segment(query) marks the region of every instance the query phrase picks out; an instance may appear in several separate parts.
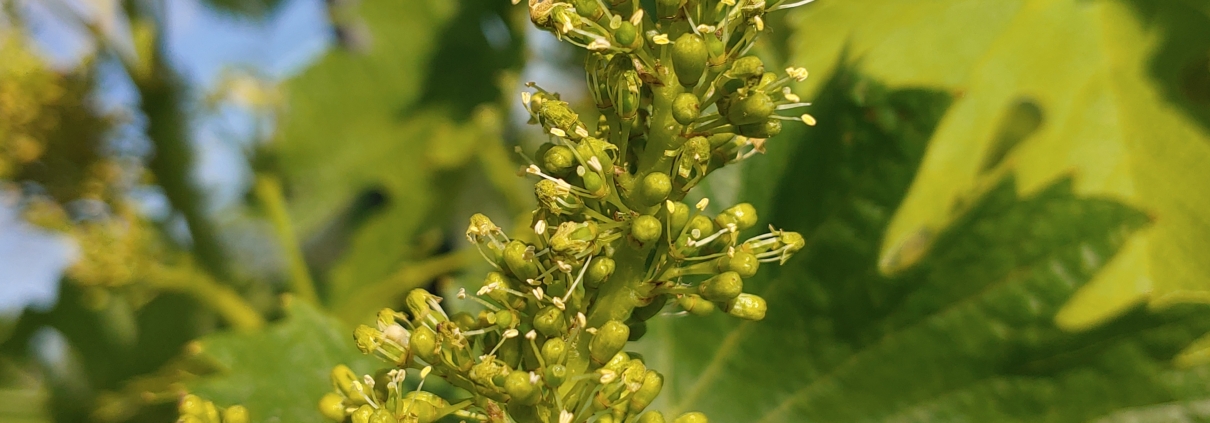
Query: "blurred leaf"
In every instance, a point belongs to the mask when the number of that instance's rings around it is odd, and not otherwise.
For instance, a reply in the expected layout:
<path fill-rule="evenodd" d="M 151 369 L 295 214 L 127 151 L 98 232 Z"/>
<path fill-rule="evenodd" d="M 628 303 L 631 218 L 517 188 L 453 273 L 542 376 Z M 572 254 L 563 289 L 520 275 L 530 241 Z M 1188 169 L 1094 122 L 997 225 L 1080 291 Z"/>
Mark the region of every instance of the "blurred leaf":
<path fill-rule="evenodd" d="M 439 229 L 451 219 L 445 213 L 452 205 L 452 194 L 464 179 L 463 171 L 485 139 L 481 125 L 476 125 L 469 112 L 477 103 L 498 98 L 498 92 L 489 81 L 508 60 L 486 65 L 478 62 L 497 54 L 483 37 L 479 22 L 492 12 L 478 2 L 366 0 L 360 5 L 360 15 L 370 33 L 367 51 L 361 52 L 343 49 L 332 50 L 320 62 L 286 84 L 289 109 L 280 132 L 280 160 L 292 213 L 310 248 L 308 257 L 326 283 L 327 304 L 343 310 L 363 306 L 368 317 L 379 305 L 343 303 L 359 297 L 361 288 L 383 281 L 407 262 L 422 259 L 439 247 L 444 235 Z M 447 74 L 466 74 L 462 69 L 475 69 L 475 87 L 486 80 L 489 86 L 472 96 L 454 88 Z"/>
<path fill-rule="evenodd" d="M 1166 406 L 1173 419 L 1205 414 L 1196 400 L 1207 398 L 1209 369 L 1173 370 L 1167 363 L 1184 345 L 1210 329 L 1210 308 L 1200 305 L 1176 306 L 1155 314 L 1139 307 L 1099 328 L 1073 335 L 1058 328 L 1052 318 L 1062 305 L 1104 265 L 1135 231 L 1152 223 L 1147 215 L 1110 199 L 1074 196 L 1070 179 L 1062 179 L 1027 196 L 1018 196 L 1012 178 L 1002 178 L 948 227 L 935 235 L 934 245 L 913 266 L 890 278 L 878 272 L 879 241 L 925 152 L 926 144 L 951 101 L 945 93 L 915 89 L 889 90 L 867 78 L 841 71 L 815 99 L 818 126 L 799 139 L 772 139 L 771 154 L 786 154 L 789 167 L 757 160 L 748 167 L 750 187 L 761 187 L 755 201 L 766 205 L 770 223 L 805 234 L 808 248 L 783 267 L 768 266 L 744 288 L 768 299 L 769 314 L 762 322 L 740 322 L 726 316 L 659 320 L 650 335 L 652 367 L 666 370 L 664 410 L 701 410 L 717 421 L 773 422 L 1012 421 L 1029 422 L 1116 421 Z"/>
<path fill-rule="evenodd" d="M 338 320 L 319 311 L 302 301 L 291 301 L 287 306 L 287 317 L 257 333 L 220 332 L 200 339 L 200 356 L 213 360 L 224 371 L 189 383 L 189 391 L 223 406 L 241 404 L 248 408 L 254 422 L 326 422 L 316 407 L 321 396 L 332 389 L 329 374 L 334 365 L 345 364 L 364 374 L 379 365 L 378 361 L 357 351 L 351 341 L 351 332 Z"/>
<path fill-rule="evenodd" d="M 1086 329 L 1122 313 L 1145 300 L 1155 307 L 1185 301 L 1210 302 L 1210 226 L 1204 218 L 1210 199 L 1210 146 L 1210 17 L 1204 2 L 1176 0 L 1156 1 L 1123 1 L 934 0 L 896 4 L 868 1 L 819 2 L 801 13 L 796 62 L 824 74 L 836 67 L 844 50 L 859 59 L 859 69 L 895 87 L 926 86 L 961 93 L 938 127 L 918 177 L 883 241 L 881 268 L 886 273 L 900 271 L 934 240 L 927 237 L 950 224 L 1004 172 L 1014 173 L 1023 193 L 1035 192 L 1068 175 L 1074 175 L 1076 193 L 1108 197 L 1140 209 L 1154 217 L 1154 224 L 1131 239 L 1111 263 L 1080 291 L 1056 318 L 1064 329 Z M 999 145 L 1003 128 L 1011 127 L 1012 108 L 1021 103 L 1034 104 L 1040 112 L 1041 125 L 1007 153 Z M 1003 153 L 1001 167 L 984 173 L 980 165 Z"/>

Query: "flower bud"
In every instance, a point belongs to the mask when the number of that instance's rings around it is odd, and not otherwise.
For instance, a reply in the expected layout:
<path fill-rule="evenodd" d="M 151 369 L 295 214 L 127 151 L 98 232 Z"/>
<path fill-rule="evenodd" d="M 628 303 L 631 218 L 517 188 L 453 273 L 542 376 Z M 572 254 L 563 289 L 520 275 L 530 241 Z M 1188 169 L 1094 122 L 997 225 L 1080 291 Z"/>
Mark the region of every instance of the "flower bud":
<path fill-rule="evenodd" d="M 543 358 L 547 365 L 561 363 L 565 357 L 566 349 L 566 343 L 562 338 L 556 337 L 552 337 L 543 344 L 541 351 Z"/>
<path fill-rule="evenodd" d="M 506 277 L 501 273 L 492 271 L 488 273 L 484 280 L 483 285 L 479 292 L 483 295 L 501 304 L 508 304 L 509 295 L 506 289 L 510 287 Z"/>
<path fill-rule="evenodd" d="M 674 423 L 708 423 L 708 419 L 703 413 L 699 412 L 687 412 L 678 417 L 674 421 Z"/>
<path fill-rule="evenodd" d="M 594 21 L 600 20 L 604 14 L 604 10 L 600 6 L 597 0 L 571 0 L 571 3 L 579 15 Z"/>
<path fill-rule="evenodd" d="M 431 423 L 436 421 L 441 415 L 441 411 L 449 406 L 448 402 L 439 396 L 430 392 L 424 391 L 410 391 L 403 398 L 404 404 L 409 404 L 407 407 L 407 415 L 410 417 L 405 417 L 403 421 L 423 423 Z M 396 423 L 397 421 L 388 413 L 389 423 Z"/>
<path fill-rule="evenodd" d="M 591 288 L 597 288 L 612 275 L 616 266 L 615 260 L 604 256 L 593 259 L 586 272 L 584 281 L 586 285 Z"/>
<path fill-rule="evenodd" d="M 648 174 L 642 180 L 638 187 L 637 193 L 637 199 L 642 204 L 649 207 L 660 204 L 666 199 L 671 191 L 672 187 L 671 181 L 668 175 L 662 172 L 657 171 Z"/>
<path fill-rule="evenodd" d="M 513 311 L 505 309 L 495 312 L 496 319 L 496 323 L 499 327 L 504 328 L 513 328 L 517 320 Z"/>
<path fill-rule="evenodd" d="M 728 121 L 735 125 L 760 124 L 764 124 L 769 117 L 774 111 L 776 107 L 771 97 L 763 92 L 759 91 L 755 91 L 732 101 L 727 111 L 727 115 Z"/>
<path fill-rule="evenodd" d="M 354 331 L 354 338 L 357 348 L 364 354 L 373 354 L 381 344 L 383 340 L 383 336 L 382 332 L 377 330 L 366 325 L 359 325 Z"/>
<path fill-rule="evenodd" d="M 529 246 L 522 242 L 517 240 L 512 240 L 506 245 L 504 253 L 504 261 L 510 271 L 520 279 L 530 279 L 535 278 L 539 275 L 539 271 L 534 259 L 533 254 Z"/>
<path fill-rule="evenodd" d="M 689 207 L 685 203 L 677 201 L 678 202 L 667 202 L 664 211 L 665 215 L 665 219 L 667 223 L 669 232 L 674 237 L 679 235 L 684 227 L 688 223 L 689 217 Z"/>
<path fill-rule="evenodd" d="M 346 410 L 343 402 L 343 398 L 341 395 L 334 393 L 327 393 L 319 400 L 319 410 L 324 417 L 336 422 L 343 422 L 346 416 Z"/>
<path fill-rule="evenodd" d="M 700 102 L 698 97 L 692 93 L 688 92 L 684 92 L 675 97 L 672 104 L 672 114 L 675 120 L 682 125 L 689 125 L 700 116 Z"/>
<path fill-rule="evenodd" d="M 665 423 L 666 421 L 662 413 L 658 411 L 651 411 L 644 414 L 638 419 L 637 423 Z"/>
<path fill-rule="evenodd" d="M 641 244 L 646 245 L 658 241 L 662 232 L 662 225 L 658 219 L 649 215 L 641 215 L 631 221 L 630 234 L 633 239 Z"/>
<path fill-rule="evenodd" d="M 567 175 L 576 166 L 575 157 L 571 149 L 562 145 L 555 145 L 546 150 L 542 156 L 544 170 L 554 175 L 562 177 Z"/>
<path fill-rule="evenodd" d="M 352 423 L 370 423 L 370 418 L 374 413 L 374 409 L 368 405 L 363 405 L 358 408 L 352 413 L 351 418 Z"/>
<path fill-rule="evenodd" d="M 565 382 L 567 377 L 567 370 L 565 366 L 561 364 L 554 364 L 547 366 L 544 372 L 544 378 L 549 386 L 553 388 L 557 388 Z"/>
<path fill-rule="evenodd" d="M 467 312 L 463 311 L 464 312 L 458 312 L 451 316 L 450 315 L 450 320 L 457 325 L 458 328 L 462 331 L 470 331 L 478 328 L 477 320 L 474 316 Z"/>
<path fill-rule="evenodd" d="M 440 321 L 444 321 L 444 316 L 438 313 L 433 313 L 434 304 L 439 298 L 433 295 L 424 289 L 417 288 L 410 291 L 405 299 L 405 304 L 412 316 L 413 321 L 418 323 L 429 318 L 432 315 L 434 320 Z"/>
<path fill-rule="evenodd" d="M 615 40 L 619 46 L 632 50 L 641 47 L 643 38 L 640 34 L 639 30 L 635 25 L 628 21 L 622 21 L 617 29 L 613 33 Z"/>
<path fill-rule="evenodd" d="M 727 57 L 726 46 L 716 32 L 704 33 L 704 40 L 707 52 L 708 52 L 708 64 L 712 67 L 718 67 L 727 63 Z"/>
<path fill-rule="evenodd" d="M 438 349 L 438 344 L 437 335 L 433 330 L 426 326 L 420 325 L 413 331 L 409 341 L 409 347 L 411 351 L 424 360 L 428 362 L 434 362 L 437 357 Z"/>
<path fill-rule="evenodd" d="M 662 389 L 663 379 L 661 374 L 653 370 L 647 370 L 643 378 L 641 387 L 632 394 L 629 405 L 629 413 L 638 413 L 644 410 L 659 394 Z"/>
<path fill-rule="evenodd" d="M 730 224 L 734 224 L 738 230 L 745 230 L 754 226 L 758 222 L 758 217 L 755 208 L 749 203 L 740 203 L 725 210 L 715 218 L 715 222 L 721 227 L 725 227 Z"/>
<path fill-rule="evenodd" d="M 241 405 L 233 405 L 222 411 L 222 423 L 248 423 L 250 419 L 247 408 Z"/>
<path fill-rule="evenodd" d="M 755 123 L 738 126 L 736 132 L 740 135 L 753 138 L 770 138 L 779 134 L 782 129 L 782 124 L 780 119 L 771 118 L 762 123 Z"/>
<path fill-rule="evenodd" d="M 707 217 L 699 214 L 690 219 L 687 228 L 688 234 L 694 239 L 700 239 L 708 236 L 716 231 L 715 223 Z"/>
<path fill-rule="evenodd" d="M 715 305 L 711 302 L 695 294 L 688 294 L 677 299 L 678 305 L 687 311 L 695 315 L 702 316 L 706 316 L 712 313 L 715 309 Z"/>
<path fill-rule="evenodd" d="M 178 413 L 181 415 L 200 416 L 205 414 L 206 409 L 205 405 L 206 401 L 196 395 L 188 394 L 181 399 L 178 404 Z"/>
<path fill-rule="evenodd" d="M 756 295 L 743 293 L 725 304 L 724 311 L 731 315 L 742 319 L 755 321 L 762 320 L 765 316 L 767 309 L 766 300 Z"/>
<path fill-rule="evenodd" d="M 516 370 L 511 372 L 505 377 L 504 388 L 505 392 L 509 394 L 512 400 L 525 405 L 534 405 L 540 400 L 541 396 L 538 387 L 531 381 L 530 372 Z"/>
<path fill-rule="evenodd" d="M 693 87 L 697 85 L 707 65 L 708 53 L 704 40 L 697 34 L 690 32 L 679 36 L 674 44 L 671 52 L 673 68 L 681 85 L 685 87 Z"/>
<path fill-rule="evenodd" d="M 750 252 L 739 250 L 728 256 L 719 257 L 716 262 L 718 271 L 723 272 L 735 272 L 741 277 L 745 278 L 754 276 L 758 271 L 760 262 L 756 256 Z"/>
<path fill-rule="evenodd" d="M 765 73 L 765 68 L 761 59 L 755 56 L 747 56 L 736 59 L 728 73 L 731 78 L 742 80 L 759 76 Z"/>
<path fill-rule="evenodd" d="M 600 327 L 590 342 L 589 347 L 590 355 L 593 361 L 600 364 L 605 363 L 622 350 L 628 340 L 630 329 L 627 325 L 619 321 L 614 320 L 610 320 Z"/>
<path fill-rule="evenodd" d="M 332 381 L 335 390 L 349 398 L 359 398 L 358 394 L 354 391 L 353 384 L 357 379 L 356 375 L 347 365 L 341 364 L 334 367 L 330 373 L 330 377 Z M 182 406 L 186 400 L 190 397 L 186 395 L 186 399 L 182 400 Z M 181 414 L 184 414 L 183 409 Z"/>
<path fill-rule="evenodd" d="M 611 357 L 601 368 L 612 371 L 616 373 L 621 373 L 625 367 L 631 360 L 631 358 L 629 354 L 623 351 L 619 351 Z"/>
<path fill-rule="evenodd" d="M 733 271 L 728 271 L 715 276 L 700 283 L 698 287 L 698 290 L 702 298 L 715 302 L 724 302 L 732 300 L 742 293 L 743 285 L 743 281 L 739 274 Z"/>
<path fill-rule="evenodd" d="M 549 305 L 540 310 L 533 318 L 533 325 L 536 330 L 543 335 L 549 337 L 554 337 L 562 335 L 567 331 L 568 327 L 563 311 L 553 305 Z"/>

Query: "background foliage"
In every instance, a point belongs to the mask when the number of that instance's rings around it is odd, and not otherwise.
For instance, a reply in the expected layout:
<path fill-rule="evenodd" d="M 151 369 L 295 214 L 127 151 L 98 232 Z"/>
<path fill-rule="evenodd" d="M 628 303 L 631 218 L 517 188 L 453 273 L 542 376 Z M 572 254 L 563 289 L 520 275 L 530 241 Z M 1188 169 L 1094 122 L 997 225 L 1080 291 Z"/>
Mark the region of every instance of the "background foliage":
<path fill-rule="evenodd" d="M 1210 421 L 1210 337 L 1210 183 L 1210 5 L 1195 0 L 930 0 L 910 2 L 819 0 L 769 20 L 771 34 L 759 48 L 767 62 L 807 66 L 813 76 L 795 91 L 812 102 L 819 126 L 790 130 L 769 142 L 767 154 L 708 182 L 706 193 L 720 207 L 739 199 L 755 204 L 763 220 L 807 236 L 808 248 L 783 268 L 766 270 L 749 284 L 770 303 L 764 322 L 670 316 L 655 320 L 635 348 L 668 377 L 658 407 L 666 411 L 702 410 L 719 422 L 1012 421 Z M 530 29 L 524 9 L 502 1 L 208 1 L 204 8 L 234 22 L 271 22 L 299 2 L 323 8 L 329 47 L 321 56 L 283 77 L 228 62 L 220 82 L 192 80 L 182 67 L 191 51 L 172 51 L 171 2 L 93 0 L 53 12 L 99 48 L 66 67 L 51 64 L 30 2 L 6 1 L 0 35 L 0 172 L 8 208 L 76 245 L 75 263 L 63 270 L 53 307 L 29 307 L 0 325 L 0 421 L 166 421 L 181 393 L 195 392 L 223 406 L 243 403 L 256 421 L 323 422 L 314 408 L 334 363 L 373 369 L 350 343 L 349 330 L 418 285 L 446 293 L 479 281 L 483 271 L 459 242 L 468 215 L 482 210 L 501 222 L 522 212 L 533 199 L 514 172 L 523 161 L 513 146 L 530 151 L 542 139 L 514 117 L 520 82 L 534 78 L 583 103 L 577 58 Z M 225 202 L 198 181 L 205 124 L 226 118 L 252 129 L 224 134 L 239 150 L 234 200 Z M 93 104 L 106 95 L 97 75 L 117 70 L 138 100 L 113 110 Z M 146 206 L 147 191 L 167 204 L 165 213 Z M 2 223 L 1 232 L 27 224 Z"/>

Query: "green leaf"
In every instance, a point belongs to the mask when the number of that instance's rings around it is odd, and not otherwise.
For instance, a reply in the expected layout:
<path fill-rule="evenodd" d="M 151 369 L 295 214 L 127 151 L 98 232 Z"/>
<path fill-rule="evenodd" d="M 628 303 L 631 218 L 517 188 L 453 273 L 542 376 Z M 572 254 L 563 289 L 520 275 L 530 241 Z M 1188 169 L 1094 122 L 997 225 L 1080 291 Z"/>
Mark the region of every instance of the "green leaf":
<path fill-rule="evenodd" d="M 338 320 L 301 301 L 291 301 L 287 306 L 287 317 L 256 333 L 219 332 L 200 339 L 200 357 L 211 361 L 223 370 L 188 383 L 189 391 L 223 406 L 239 404 L 248 408 L 254 422 L 326 422 L 317 409 L 319 399 L 332 388 L 329 376 L 331 368 L 343 363 L 364 375 L 382 365 L 379 361 L 356 350 L 351 340 L 351 331 Z"/>
<path fill-rule="evenodd" d="M 918 176 L 883 241 L 881 271 L 893 273 L 908 267 L 935 239 L 929 237 L 950 224 L 1003 173 L 1013 173 L 1023 193 L 1037 192 L 1070 174 L 1077 194 L 1111 198 L 1153 215 L 1154 224 L 1136 234 L 1123 249 L 1056 317 L 1062 328 L 1087 329 L 1127 311 L 1142 301 L 1156 307 L 1186 301 L 1210 302 L 1210 226 L 1203 211 L 1210 208 L 1210 185 L 1193 181 L 1210 181 L 1210 67 L 1210 6 L 1196 1 L 1059 0 L 933 0 L 898 4 L 861 0 L 817 3 L 800 14 L 795 61 L 823 74 L 833 71 L 846 53 L 858 59 L 858 69 L 894 87 L 933 87 L 961 94 L 940 122 Z M 1037 108 L 1039 123 L 1032 131 L 1020 131 L 1014 116 L 1022 105 Z"/>
<path fill-rule="evenodd" d="M 771 154 L 786 154 L 791 164 L 771 173 L 759 160 L 749 167 L 749 186 L 766 185 L 752 200 L 765 205 L 769 222 L 806 235 L 809 246 L 783 267 L 768 266 L 744 288 L 768 299 L 768 316 L 761 322 L 740 322 L 723 315 L 655 320 L 644 353 L 666 376 L 661 410 L 706 412 L 713 421 L 777 422 L 1004 421 L 1032 422 L 1115 421 L 1165 406 L 1174 418 L 1202 415 L 1199 403 L 1208 394 L 1207 367 L 1179 371 L 1168 365 L 1173 355 L 1210 328 L 1210 306 L 1181 304 L 1156 313 L 1139 306 L 1095 329 L 1073 334 L 1058 328 L 1053 318 L 1063 304 L 1098 272 L 1135 232 L 1154 223 L 1146 214 L 1108 198 L 1077 196 L 1068 177 L 1021 196 L 1011 176 L 1000 179 L 948 226 L 932 236 L 932 248 L 901 273 L 889 277 L 878 272 L 879 243 L 898 204 L 903 200 L 931 137 L 952 101 L 946 93 L 919 89 L 888 89 L 871 79 L 843 70 L 814 99 L 819 125 L 798 139 L 771 139 Z"/>
<path fill-rule="evenodd" d="M 289 106 L 281 126 L 276 151 L 286 184 L 291 213 L 308 246 L 308 260 L 325 283 L 326 303 L 336 309 L 363 308 L 368 316 L 395 298 L 378 297 L 383 304 L 360 303 L 365 286 L 383 282 L 405 264 L 425 258 L 440 244 L 454 196 L 482 143 L 500 141 L 486 132 L 499 130 L 471 117 L 474 106 L 500 97 L 492 81 L 500 69 L 512 64 L 513 50 L 496 51 L 484 37 L 479 24 L 501 8 L 474 1 L 417 0 L 411 1 L 368 0 L 360 3 L 356 20 L 367 27 L 369 37 L 363 48 L 335 49 L 302 74 L 285 84 Z M 451 75 L 466 78 L 461 84 L 450 81 Z"/>

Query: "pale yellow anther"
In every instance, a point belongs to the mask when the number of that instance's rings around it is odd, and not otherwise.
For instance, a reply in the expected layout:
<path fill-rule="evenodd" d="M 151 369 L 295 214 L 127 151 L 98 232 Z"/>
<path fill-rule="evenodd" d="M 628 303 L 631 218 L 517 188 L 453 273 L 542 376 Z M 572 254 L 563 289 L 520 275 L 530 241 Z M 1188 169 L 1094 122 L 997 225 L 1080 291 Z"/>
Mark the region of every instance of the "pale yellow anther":
<path fill-rule="evenodd" d="M 521 94 L 521 98 L 524 105 L 529 106 L 532 98 L 532 93 L 527 91 L 522 91 Z"/>
<path fill-rule="evenodd" d="M 762 18 L 759 16 L 754 16 L 753 19 L 754 25 L 758 32 L 763 31 L 764 27 L 764 23 Z"/>
<path fill-rule="evenodd" d="M 617 379 L 617 374 L 615 371 L 607 369 L 600 369 L 599 372 L 601 375 L 598 381 L 602 384 L 608 384 L 612 382 Z"/>
<path fill-rule="evenodd" d="M 640 8 L 637 12 L 632 15 L 630 19 L 630 23 L 637 27 L 641 25 L 644 14 L 644 10 Z"/>
<path fill-rule="evenodd" d="M 587 137 L 589 136 L 589 132 L 587 130 L 584 126 L 577 126 L 574 131 L 578 136 L 583 137 Z"/>
<path fill-rule="evenodd" d="M 694 206 L 700 211 L 704 211 L 709 204 L 709 198 L 703 198 Z"/>
<path fill-rule="evenodd" d="M 801 82 L 807 79 L 809 75 L 809 73 L 805 68 L 801 67 L 791 67 L 786 69 L 786 74 L 797 81 Z"/>
<path fill-rule="evenodd" d="M 665 200 L 665 202 L 666 210 L 670 213 L 674 212 L 675 210 L 675 203 L 670 200 Z"/>
<path fill-rule="evenodd" d="M 559 417 L 559 423 L 571 423 L 574 417 L 572 413 L 566 410 L 561 410 Z"/>
<path fill-rule="evenodd" d="M 456 296 L 457 296 L 458 299 L 465 299 L 467 296 L 465 288 L 460 288 Z"/>
<path fill-rule="evenodd" d="M 595 171 L 600 172 L 603 170 L 603 166 L 597 156 L 592 156 L 587 160 L 587 164 Z"/>
<path fill-rule="evenodd" d="M 552 128 L 548 131 L 553 135 L 557 137 L 563 138 L 567 138 L 567 133 L 563 130 L 559 128 Z"/>
<path fill-rule="evenodd" d="M 815 126 L 817 122 L 815 118 L 812 116 L 808 114 L 804 114 L 799 118 L 806 124 L 810 126 Z"/>
<path fill-rule="evenodd" d="M 659 34 L 652 38 L 653 42 L 658 45 L 666 45 L 670 43 L 669 35 L 665 34 Z"/>
<path fill-rule="evenodd" d="M 557 297 L 551 297 L 551 300 L 554 305 L 560 310 L 565 310 L 566 308 L 564 301 L 561 298 Z"/>
<path fill-rule="evenodd" d="M 714 25 L 699 24 L 696 28 L 699 33 L 712 33 L 716 31 L 717 31 L 717 27 L 713 26 Z"/>
<path fill-rule="evenodd" d="M 421 371 L 419 376 L 423 379 L 427 377 L 431 372 L 432 370 L 432 366 L 425 366 Z"/>
<path fill-rule="evenodd" d="M 531 330 L 525 334 L 525 338 L 532 341 L 537 339 L 537 334 L 535 330 Z"/>
<path fill-rule="evenodd" d="M 512 338 L 516 337 L 520 334 L 518 330 L 516 329 L 511 328 L 506 330 L 501 334 L 505 338 Z"/>
<path fill-rule="evenodd" d="M 608 40 L 601 38 L 595 39 L 586 46 L 587 49 L 591 51 L 604 51 L 609 49 L 613 46 L 611 44 Z"/>
<path fill-rule="evenodd" d="M 540 301 L 544 299 L 544 292 L 542 288 L 538 287 L 532 290 L 532 292 L 536 299 Z"/>

